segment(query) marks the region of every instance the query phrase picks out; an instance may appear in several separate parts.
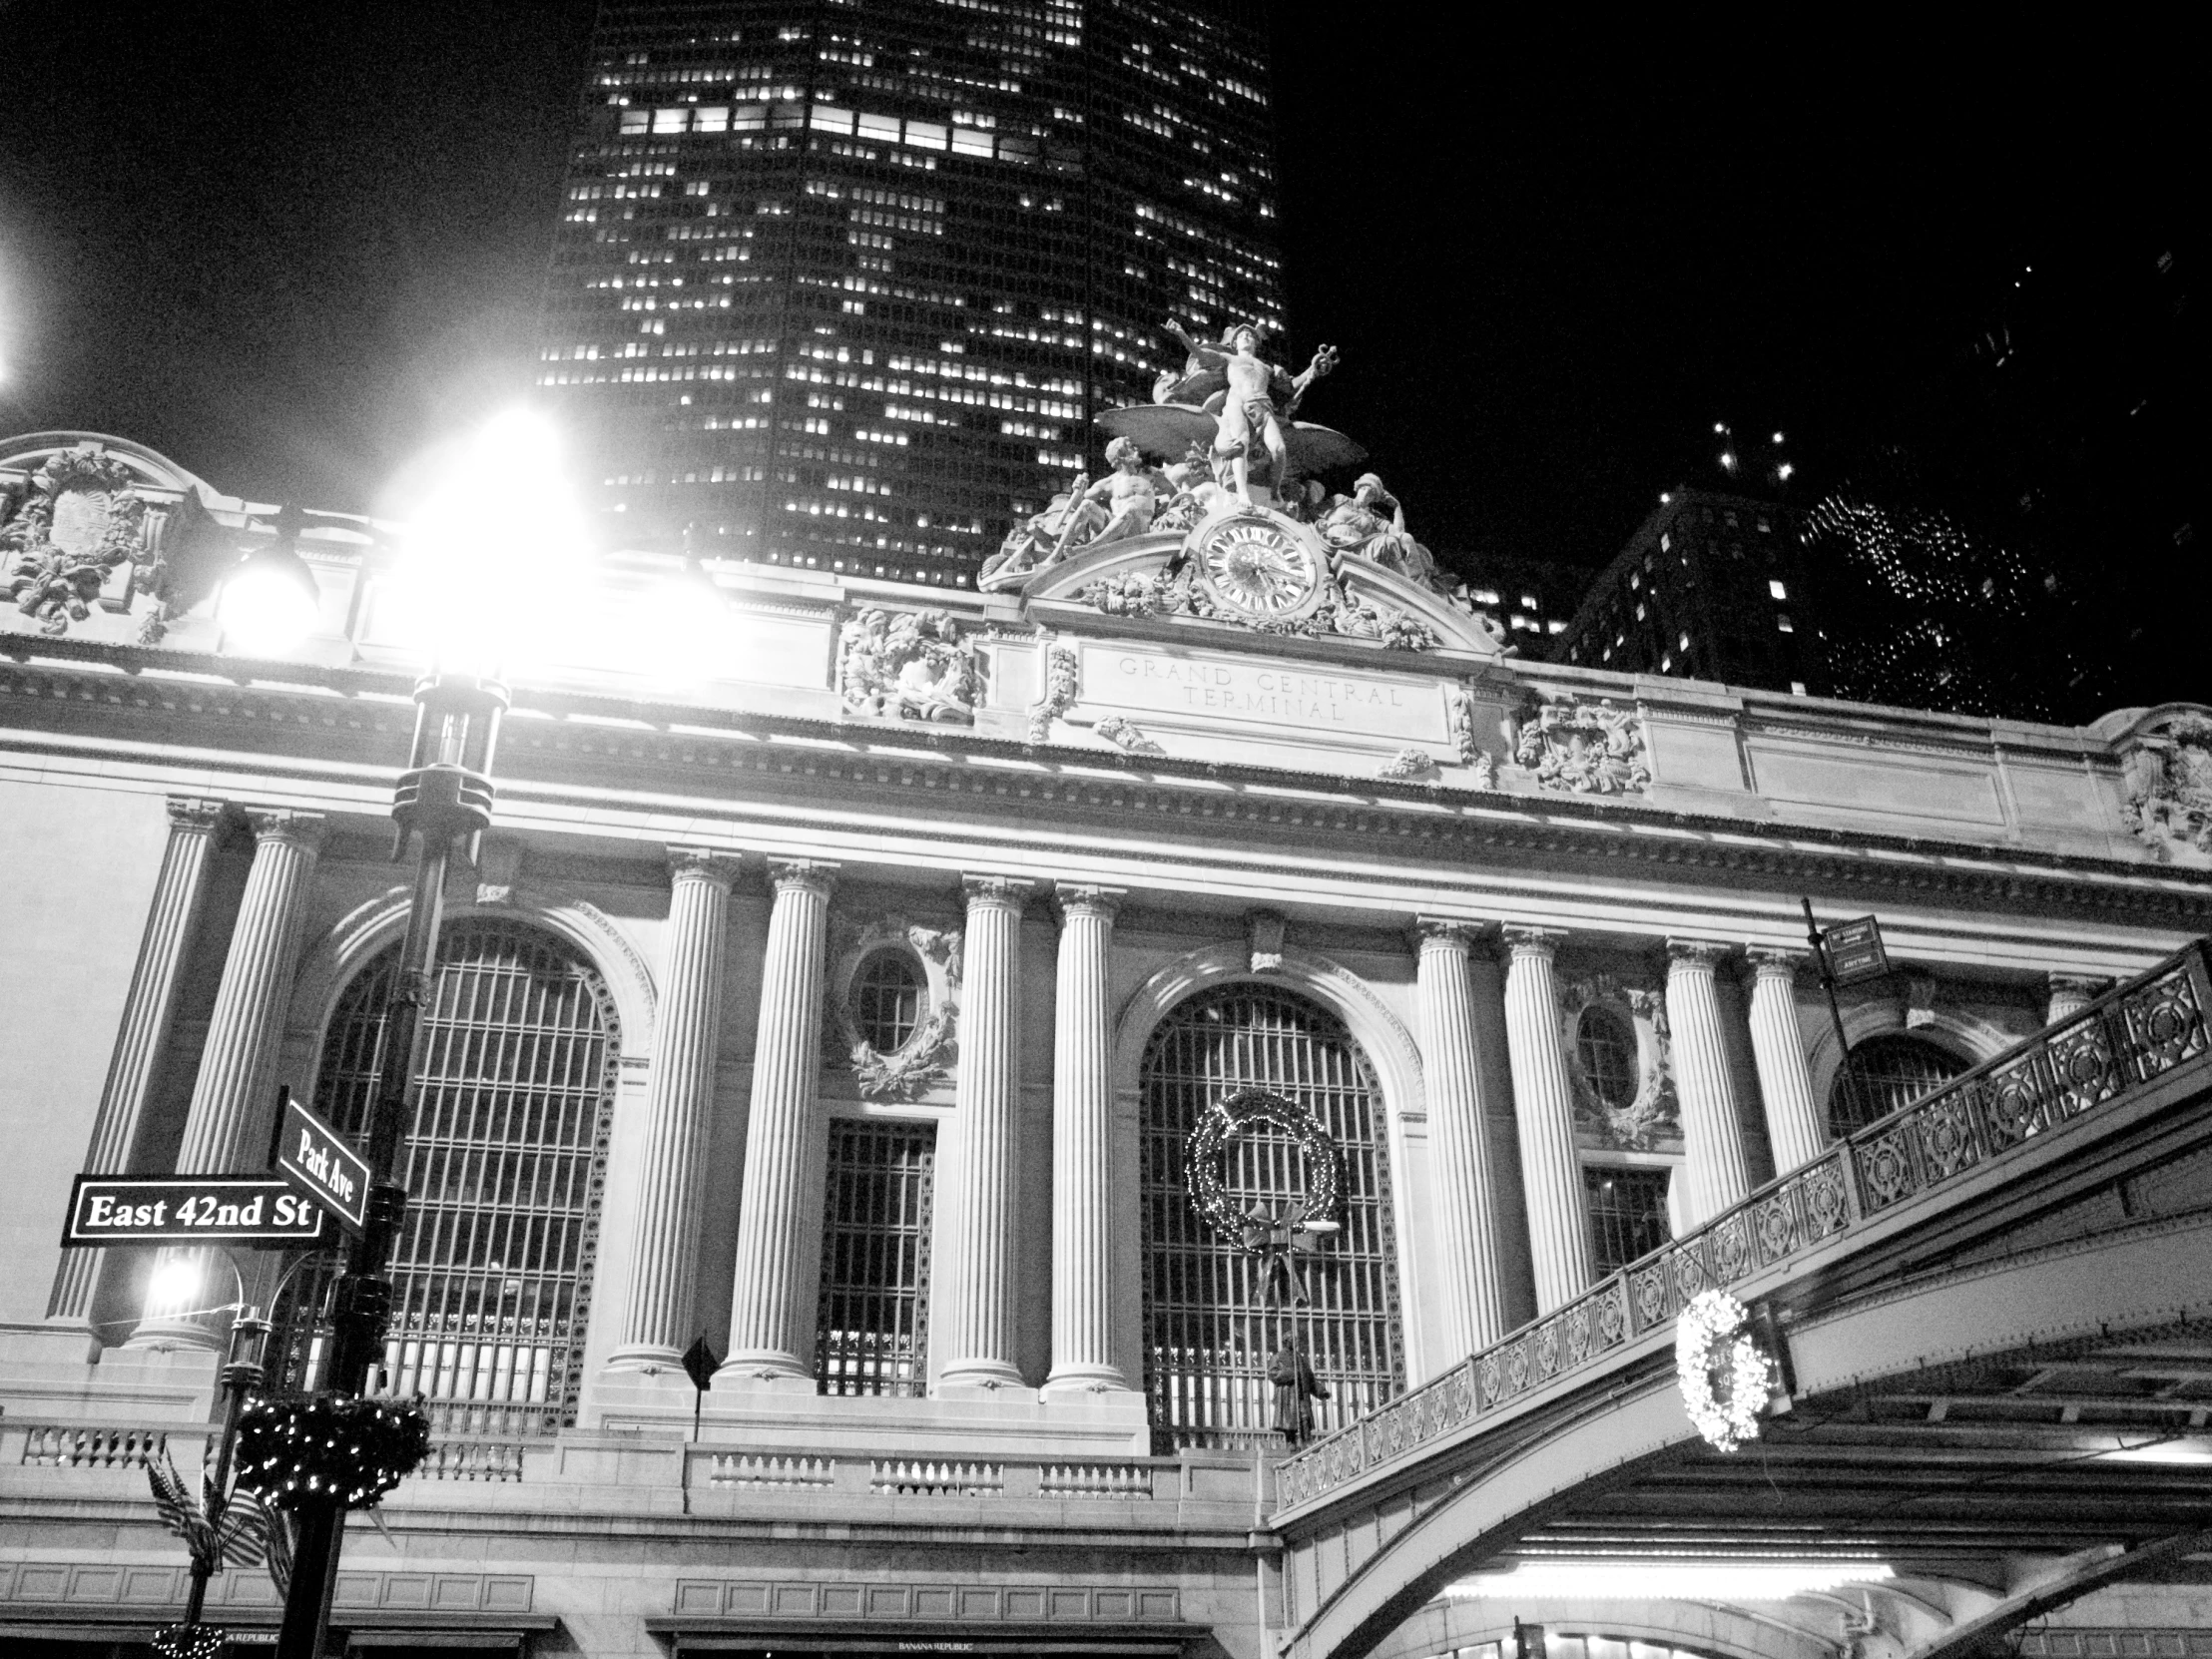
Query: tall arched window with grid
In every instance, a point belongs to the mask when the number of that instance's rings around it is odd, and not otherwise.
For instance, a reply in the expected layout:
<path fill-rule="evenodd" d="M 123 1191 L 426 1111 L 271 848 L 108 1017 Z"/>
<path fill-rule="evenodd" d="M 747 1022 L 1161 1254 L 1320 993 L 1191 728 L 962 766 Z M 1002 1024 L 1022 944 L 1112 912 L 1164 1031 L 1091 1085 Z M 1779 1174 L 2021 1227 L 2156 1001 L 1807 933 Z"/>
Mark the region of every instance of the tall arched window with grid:
<path fill-rule="evenodd" d="M 1916 1035 L 1894 1032 L 1877 1034 L 1855 1045 L 1851 1051 L 1851 1078 L 1840 1067 L 1829 1091 L 1829 1116 L 1833 1134 L 1844 1136 L 1900 1109 L 1968 1069 L 1968 1063 L 1937 1044 Z"/>
<path fill-rule="evenodd" d="M 618 1026 L 611 999 L 598 973 L 558 937 L 508 919 L 470 917 L 448 924 L 441 937 L 437 980 L 427 1016 L 415 1116 L 405 1143 L 402 1174 L 409 1198 L 405 1229 L 392 1263 L 393 1305 L 381 1383 L 387 1393 L 428 1395 L 435 1427 L 500 1439 L 548 1433 L 575 1419 L 614 1089 Z M 386 1001 L 398 952 L 395 945 L 376 956 L 341 994 L 326 1031 L 314 1095 L 317 1111 L 361 1146 L 383 1051 Z M 326 1350 L 330 1269 L 312 1262 L 290 1277 L 276 1305 L 276 1384 L 314 1387 Z"/>
<path fill-rule="evenodd" d="M 1392 1202 L 1382 1098 L 1367 1060 L 1343 1023 L 1319 1003 L 1281 988 L 1241 983 L 1198 995 L 1175 1008 L 1152 1035 L 1141 1064 L 1143 1304 L 1146 1381 L 1156 1449 L 1244 1443 L 1273 1434 L 1273 1390 L 1267 1380 L 1268 1361 L 1286 1334 L 1295 1337 L 1331 1397 L 1316 1401 L 1316 1431 L 1332 1430 L 1402 1390 L 1404 1379 Z M 1249 1085 L 1269 1089 L 1312 1116 L 1338 1144 L 1346 1180 L 1343 1229 L 1301 1268 L 1310 1306 L 1266 1294 L 1266 1264 L 1215 1232 L 1193 1208 L 1184 1167 L 1184 1146 L 1203 1113 L 1224 1096 Z M 1303 1159 L 1293 1136 L 1271 1130 L 1239 1139 L 1224 1160 L 1224 1187 L 1239 1210 L 1297 1199 L 1304 1191 Z"/>

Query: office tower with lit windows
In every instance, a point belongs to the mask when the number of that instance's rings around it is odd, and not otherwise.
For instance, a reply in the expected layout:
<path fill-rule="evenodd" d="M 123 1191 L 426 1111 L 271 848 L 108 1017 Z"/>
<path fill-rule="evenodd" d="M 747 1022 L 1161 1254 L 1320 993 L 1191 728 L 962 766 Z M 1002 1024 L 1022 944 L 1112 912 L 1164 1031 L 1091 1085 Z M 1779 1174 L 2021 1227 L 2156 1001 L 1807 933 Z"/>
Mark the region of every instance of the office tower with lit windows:
<path fill-rule="evenodd" d="M 722 4 L 612 4 L 602 9 L 574 141 L 542 325 L 539 385 L 571 429 L 609 535 L 637 547 L 690 542 L 702 554 L 943 585 L 964 584 L 1016 515 L 1036 512 L 1086 468 L 1096 410 L 1148 399 L 1153 376 L 1182 362 L 1160 326 L 1170 313 L 1204 331 L 1247 317 L 1280 327 L 1283 311 L 1266 39 L 1260 16 L 1226 0 L 975 0 L 927 5 L 870 0 L 735 0 Z"/>
<path fill-rule="evenodd" d="M 1826 695 L 1823 658 L 1814 647 L 1813 593 L 1806 579 L 1796 515 L 1778 501 L 1677 485 L 1662 495 L 1659 504 L 1592 585 L 1565 631 L 1552 641 L 1550 660 L 1632 673 L 1664 674 L 1758 688 Z"/>

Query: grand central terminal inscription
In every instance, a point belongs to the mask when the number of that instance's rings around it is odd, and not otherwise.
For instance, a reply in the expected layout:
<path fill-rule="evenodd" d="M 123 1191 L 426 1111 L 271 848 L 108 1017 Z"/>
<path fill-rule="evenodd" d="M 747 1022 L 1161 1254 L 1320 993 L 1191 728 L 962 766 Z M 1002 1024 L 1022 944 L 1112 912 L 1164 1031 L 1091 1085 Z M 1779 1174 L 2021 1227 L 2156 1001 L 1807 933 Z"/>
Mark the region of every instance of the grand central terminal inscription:
<path fill-rule="evenodd" d="M 1086 641 L 1080 646 L 1080 703 L 1135 712 L 1187 727 L 1273 728 L 1288 735 L 1446 746 L 1451 742 L 1446 683 L 1416 677 L 1164 650 Z"/>

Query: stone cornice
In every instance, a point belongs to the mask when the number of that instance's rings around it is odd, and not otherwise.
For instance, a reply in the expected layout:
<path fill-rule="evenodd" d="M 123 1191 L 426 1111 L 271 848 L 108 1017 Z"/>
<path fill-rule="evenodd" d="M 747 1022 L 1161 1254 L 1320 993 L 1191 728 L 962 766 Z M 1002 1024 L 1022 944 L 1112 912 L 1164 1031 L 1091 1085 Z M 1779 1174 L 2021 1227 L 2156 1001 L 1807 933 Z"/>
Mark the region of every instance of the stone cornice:
<path fill-rule="evenodd" d="M 1429 858 L 1495 860 L 1500 853 L 1599 860 L 1643 879 L 1792 881 L 1862 894 L 1903 894 L 1918 902 L 1983 902 L 2115 915 L 2192 929 L 2212 925 L 2212 872 L 2022 847 L 1691 813 L 1634 800 L 1472 791 L 1245 764 L 1191 761 L 1028 743 L 967 730 L 815 719 L 526 688 L 502 737 L 502 784 L 557 796 L 562 784 L 528 762 L 583 758 L 630 774 L 661 767 L 700 773 L 726 790 L 733 773 L 772 776 L 787 795 L 794 784 L 918 794 L 939 814 L 954 803 L 1142 822 L 1156 834 L 1170 818 L 1203 834 L 1333 832 Z M 399 763 L 412 714 L 407 676 L 379 669 L 249 664 L 179 653 L 7 636 L 15 661 L 0 661 L 0 715 L 20 710 L 19 730 L 53 726 L 32 711 L 96 715 L 127 732 L 135 720 L 188 719 L 255 733 L 240 762 L 296 774 L 332 770 L 296 752 L 336 737 Z M 357 752 L 335 766 L 350 773 L 369 760 Z M 238 683 L 263 671 L 269 682 Z"/>

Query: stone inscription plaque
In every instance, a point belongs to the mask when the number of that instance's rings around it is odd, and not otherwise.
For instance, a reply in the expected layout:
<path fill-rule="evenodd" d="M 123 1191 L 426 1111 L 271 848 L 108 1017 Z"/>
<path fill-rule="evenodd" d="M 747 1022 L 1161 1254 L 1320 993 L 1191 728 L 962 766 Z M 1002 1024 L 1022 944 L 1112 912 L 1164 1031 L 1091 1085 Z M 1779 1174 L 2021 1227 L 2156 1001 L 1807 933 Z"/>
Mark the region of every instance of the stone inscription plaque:
<path fill-rule="evenodd" d="M 1410 676 L 1168 651 L 1153 647 L 1082 642 L 1079 703 L 1169 718 L 1185 727 L 1265 728 L 1318 740 L 1361 739 L 1448 748 L 1451 741 L 1444 684 Z"/>

